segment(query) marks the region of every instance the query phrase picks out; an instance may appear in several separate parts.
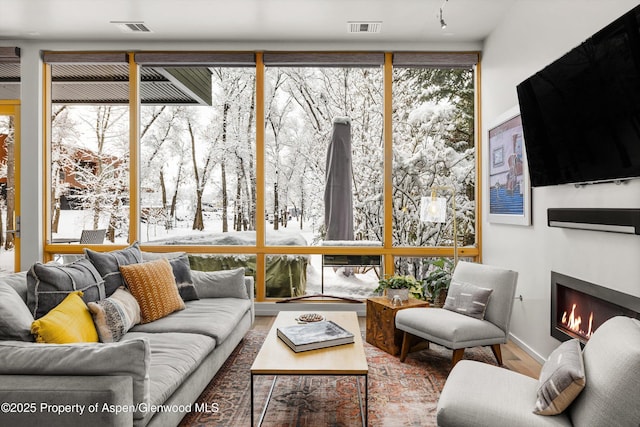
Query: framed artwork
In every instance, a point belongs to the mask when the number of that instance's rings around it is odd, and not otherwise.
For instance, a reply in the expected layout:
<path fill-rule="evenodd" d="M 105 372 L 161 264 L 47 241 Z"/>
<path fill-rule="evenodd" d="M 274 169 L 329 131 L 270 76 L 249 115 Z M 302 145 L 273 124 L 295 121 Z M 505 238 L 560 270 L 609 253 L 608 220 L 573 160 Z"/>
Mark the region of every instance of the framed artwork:
<path fill-rule="evenodd" d="M 494 125 L 489 127 L 488 136 L 489 170 L 488 177 L 489 210 L 488 217 L 488 222 L 531 226 L 531 192 L 521 118 L 518 106 L 516 106 L 499 116 Z"/>

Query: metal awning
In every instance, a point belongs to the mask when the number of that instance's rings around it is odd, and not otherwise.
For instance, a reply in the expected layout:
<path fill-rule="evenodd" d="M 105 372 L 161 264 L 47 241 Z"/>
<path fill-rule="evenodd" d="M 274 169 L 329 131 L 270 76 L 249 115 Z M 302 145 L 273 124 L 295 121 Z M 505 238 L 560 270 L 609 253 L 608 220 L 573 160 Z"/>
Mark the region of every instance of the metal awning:
<path fill-rule="evenodd" d="M 20 99 L 20 63 L 4 63 L 0 61 L 0 99 Z"/>
<path fill-rule="evenodd" d="M 52 95 L 54 103 L 77 104 L 127 104 L 129 99 L 128 64 L 113 64 L 98 67 L 94 65 L 76 64 L 56 64 L 52 68 Z M 212 93 L 211 72 L 208 67 L 140 67 L 141 82 L 140 87 L 141 103 L 147 105 L 212 105 Z M 20 99 L 20 63 L 0 63 L 0 99 Z"/>

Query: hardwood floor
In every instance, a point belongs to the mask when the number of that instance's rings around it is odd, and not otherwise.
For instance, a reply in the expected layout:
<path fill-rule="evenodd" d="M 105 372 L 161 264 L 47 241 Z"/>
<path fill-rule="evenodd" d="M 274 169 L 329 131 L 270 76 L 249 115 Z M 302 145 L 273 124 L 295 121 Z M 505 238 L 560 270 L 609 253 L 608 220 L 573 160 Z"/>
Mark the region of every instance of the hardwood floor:
<path fill-rule="evenodd" d="M 507 344 L 502 346 L 502 353 L 504 365 L 511 370 L 518 372 L 538 380 L 541 369 L 541 365 L 521 348 L 512 342 L 510 340 Z"/>
<path fill-rule="evenodd" d="M 502 346 L 502 354 L 504 366 L 509 369 L 537 379 L 541 369 L 541 365 L 513 342 L 509 341 L 507 344 Z M 268 331 L 271 327 L 275 318 L 274 316 L 257 316 L 252 329 Z M 361 330 L 365 330 L 366 324 L 366 317 L 359 317 L 359 321 Z"/>

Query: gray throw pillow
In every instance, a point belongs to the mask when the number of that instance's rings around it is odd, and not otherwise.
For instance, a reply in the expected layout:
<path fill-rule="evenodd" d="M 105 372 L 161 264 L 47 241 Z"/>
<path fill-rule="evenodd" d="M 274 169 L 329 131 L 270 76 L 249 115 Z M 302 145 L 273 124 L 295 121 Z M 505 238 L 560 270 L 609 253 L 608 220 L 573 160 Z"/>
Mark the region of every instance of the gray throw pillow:
<path fill-rule="evenodd" d="M 11 273 L 0 276 L 0 282 L 5 285 L 12 287 L 18 294 L 25 303 L 27 299 L 27 284 L 26 271 L 20 271 L 22 272 Z"/>
<path fill-rule="evenodd" d="M 105 292 L 107 297 L 111 295 L 121 286 L 125 286 L 119 267 L 125 265 L 139 263 L 143 261 L 138 242 L 134 242 L 130 247 L 120 250 L 116 250 L 108 252 L 97 252 L 87 248 L 84 249 L 85 255 L 91 262 L 99 273 L 104 281 Z"/>
<path fill-rule="evenodd" d="M 102 299 L 106 297 L 104 283 L 100 274 L 88 259 L 81 259 L 72 263 L 63 265 L 52 263 L 43 264 L 37 261 L 27 273 L 27 305 L 35 320 L 42 317 L 64 300 L 72 292 L 82 290 L 85 303 Z"/>
<path fill-rule="evenodd" d="M 34 341 L 34 338 L 30 331 L 34 319 L 27 306 L 20 296 L 13 287 L 3 283 L 0 286 L 0 340 L 9 340 Z"/>
<path fill-rule="evenodd" d="M 458 313 L 479 319 L 484 319 L 486 308 L 493 289 L 483 288 L 467 283 L 452 281 L 449 288 L 443 308 Z"/>
<path fill-rule="evenodd" d="M 177 258 L 169 259 L 170 266 L 171 265 L 178 289 L 180 295 L 183 301 L 198 300 L 199 296 L 193 282 L 191 269 L 188 257 L 185 253 Z"/>
<path fill-rule="evenodd" d="M 209 271 L 204 271 L 192 270 L 192 275 L 194 283 L 200 298 L 234 298 L 249 299 L 244 278 L 245 271 L 243 267 L 231 270 Z"/>
<path fill-rule="evenodd" d="M 193 283 L 189 259 L 187 254 L 184 252 L 157 253 L 141 251 L 144 262 L 165 258 L 170 262 L 178 289 L 180 295 L 183 301 L 198 300 L 199 298 L 197 291 Z"/>
<path fill-rule="evenodd" d="M 563 343 L 553 351 L 543 366 L 540 374 L 534 413 L 541 415 L 556 415 L 561 413 L 570 405 L 583 389 L 586 381 L 585 371 L 580 343 L 576 338 Z"/>

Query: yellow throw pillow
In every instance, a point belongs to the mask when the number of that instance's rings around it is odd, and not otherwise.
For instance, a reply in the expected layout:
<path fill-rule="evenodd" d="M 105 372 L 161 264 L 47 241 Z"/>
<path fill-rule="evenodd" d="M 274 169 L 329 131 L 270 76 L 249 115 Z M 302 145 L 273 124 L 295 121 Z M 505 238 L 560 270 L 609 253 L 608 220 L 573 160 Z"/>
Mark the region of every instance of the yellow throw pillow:
<path fill-rule="evenodd" d="M 131 293 L 140 305 L 141 317 L 141 323 L 148 323 L 166 316 L 171 313 L 185 308 L 185 304 L 179 294 L 171 265 L 167 259 L 163 258 L 156 260 L 142 263 L 120 266 L 120 271 Z"/>
<path fill-rule="evenodd" d="M 85 303 L 82 299 L 83 291 L 77 291 L 69 294 L 64 300 L 45 315 L 32 323 L 31 329 L 31 333 L 35 336 L 36 342 L 43 343 L 63 344 L 68 343 L 91 342 L 98 342 L 98 335 L 91 315 Z"/>

